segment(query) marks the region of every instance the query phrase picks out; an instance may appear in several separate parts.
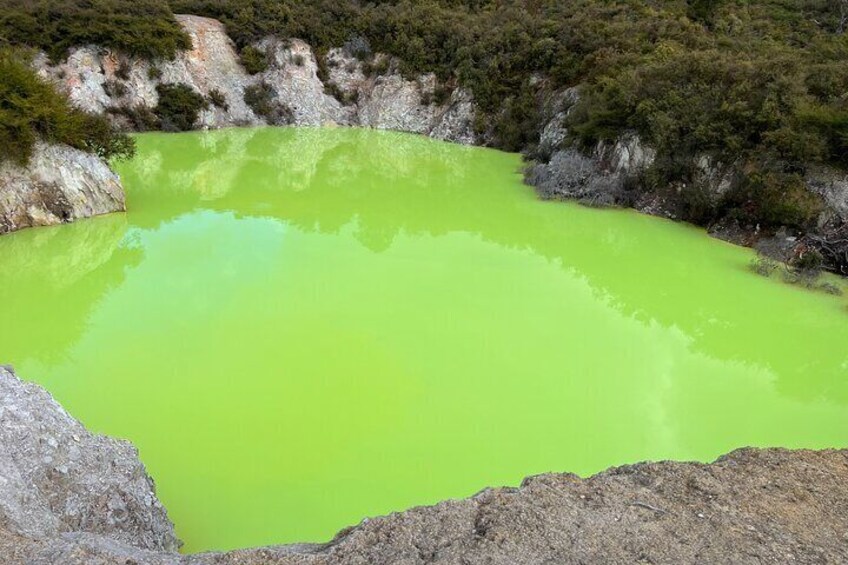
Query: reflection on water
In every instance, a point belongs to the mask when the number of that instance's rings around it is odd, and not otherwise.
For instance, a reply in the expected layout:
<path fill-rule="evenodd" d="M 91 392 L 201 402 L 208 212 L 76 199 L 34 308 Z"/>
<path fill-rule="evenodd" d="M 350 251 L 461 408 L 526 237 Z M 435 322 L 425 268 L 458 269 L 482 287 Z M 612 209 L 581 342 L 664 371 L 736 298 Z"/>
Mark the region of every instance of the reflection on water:
<path fill-rule="evenodd" d="M 362 517 L 472 493 L 490 484 L 516 484 L 524 475 L 556 469 L 590 473 L 614 464 L 657 458 L 710 458 L 740 445 L 837 446 L 848 440 L 848 327 L 843 300 L 802 291 L 748 274 L 750 252 L 709 239 L 697 230 L 633 214 L 538 201 L 520 181 L 518 156 L 404 135 L 361 130 L 245 129 L 206 133 L 140 136 L 138 158 L 120 167 L 131 213 L 0 238 L 0 306 L 13 322 L 0 325 L 0 361 L 13 362 L 27 378 L 40 379 L 78 418 L 99 431 L 131 438 L 137 445 L 189 550 L 325 539 Z"/>

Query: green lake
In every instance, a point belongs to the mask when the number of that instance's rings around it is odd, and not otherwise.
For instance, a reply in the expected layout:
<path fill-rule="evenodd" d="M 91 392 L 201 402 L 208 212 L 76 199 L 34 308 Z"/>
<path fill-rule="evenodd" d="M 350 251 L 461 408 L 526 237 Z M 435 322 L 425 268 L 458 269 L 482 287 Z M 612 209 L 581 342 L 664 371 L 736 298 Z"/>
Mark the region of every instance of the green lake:
<path fill-rule="evenodd" d="M 627 211 L 587 209 L 574 204 L 541 201 L 521 181 L 519 156 L 486 149 L 462 147 L 411 135 L 351 129 L 259 129 L 138 136 L 138 157 L 117 167 L 127 190 L 129 212 L 51 228 L 31 229 L 0 238 L 0 362 L 13 364 L 22 377 L 40 383 L 91 430 L 129 439 L 137 446 L 188 551 L 331 539 L 337 530 L 373 516 L 453 497 L 468 497 L 486 486 L 517 485 L 525 476 L 554 470 L 590 474 L 615 465 L 650 459 L 709 460 L 740 445 L 824 448 L 848 444 L 848 300 L 755 276 L 748 267 L 754 253 L 710 238 L 700 230 Z"/>

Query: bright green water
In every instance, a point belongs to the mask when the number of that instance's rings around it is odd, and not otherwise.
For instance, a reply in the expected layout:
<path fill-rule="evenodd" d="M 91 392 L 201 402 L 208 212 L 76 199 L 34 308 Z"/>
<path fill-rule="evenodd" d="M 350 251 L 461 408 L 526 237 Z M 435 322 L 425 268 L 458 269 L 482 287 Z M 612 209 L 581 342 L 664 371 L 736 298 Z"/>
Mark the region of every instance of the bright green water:
<path fill-rule="evenodd" d="M 848 445 L 848 318 L 845 299 L 811 293 L 749 273 L 750 252 L 709 238 L 695 229 L 624 211 L 602 211 L 540 201 L 520 182 L 518 156 L 445 144 L 413 136 L 356 130 L 260 129 L 139 137 L 139 157 L 120 167 L 131 212 L 55 228 L 29 230 L 0 238 L 0 359 L 47 387 L 71 412 L 94 430 L 131 439 L 137 446 L 189 551 L 330 538 L 339 529 L 373 515 L 472 494 L 487 485 L 516 484 L 526 475 L 550 471 L 594 472 L 611 465 L 660 458 L 707 460 L 741 445 L 827 448 Z"/>

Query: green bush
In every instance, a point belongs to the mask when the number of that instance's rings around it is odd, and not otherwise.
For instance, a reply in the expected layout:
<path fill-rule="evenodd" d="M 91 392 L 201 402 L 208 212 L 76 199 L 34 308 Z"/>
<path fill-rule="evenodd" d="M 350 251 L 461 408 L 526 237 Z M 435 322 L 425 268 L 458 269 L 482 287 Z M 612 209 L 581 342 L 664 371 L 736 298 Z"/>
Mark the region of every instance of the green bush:
<path fill-rule="evenodd" d="M 779 171 L 757 170 L 749 170 L 745 178 L 725 197 L 724 206 L 732 217 L 751 226 L 758 224 L 762 227 L 773 227 L 786 226 L 807 229 L 813 226 L 823 209 L 823 204 L 820 198 L 807 189 L 802 178 L 798 174 Z"/>
<path fill-rule="evenodd" d="M 247 72 L 251 75 L 261 73 L 268 69 L 269 65 L 268 57 L 266 52 L 251 45 L 248 45 L 241 49 L 240 54 L 241 63 Z"/>
<path fill-rule="evenodd" d="M 124 83 L 117 80 L 106 80 L 102 86 L 105 93 L 111 98 L 119 98 L 125 96 L 128 92 L 128 88 Z"/>
<path fill-rule="evenodd" d="M 104 158 L 125 158 L 134 155 L 134 145 L 132 139 L 115 131 L 105 117 L 87 114 L 71 106 L 66 97 L 60 94 L 50 85 L 37 76 L 25 55 L 7 50 L 0 50 L 0 144 L 3 148 L 0 161 L 11 161 L 21 165 L 26 164 L 31 156 L 36 141 L 40 139 L 52 143 L 61 143 L 96 154 Z"/>
<path fill-rule="evenodd" d="M 125 103 L 107 108 L 107 112 L 113 115 L 122 117 L 132 131 L 152 131 L 160 129 L 160 121 L 158 117 L 150 108 L 142 104 L 134 105 L 130 105 Z"/>
<path fill-rule="evenodd" d="M 201 111 L 208 107 L 208 101 L 186 84 L 178 83 L 176 84 L 159 84 L 156 88 L 159 100 L 154 112 L 159 119 L 161 129 L 168 131 L 187 131 L 193 129 Z"/>
<path fill-rule="evenodd" d="M 214 106 L 222 109 L 227 112 L 229 106 L 227 102 L 226 97 L 220 90 L 216 89 L 211 89 L 208 94 L 208 102 Z"/>
<path fill-rule="evenodd" d="M 13 45 L 29 46 L 47 52 L 54 61 L 63 58 L 70 47 L 91 44 L 118 50 L 125 54 L 151 59 L 158 58 L 173 58 L 178 51 L 190 48 L 191 44 L 189 37 L 183 32 L 165 0 L 0 0 L 0 37 Z"/>
<path fill-rule="evenodd" d="M 750 269 L 757 274 L 764 277 L 770 277 L 779 268 L 780 264 L 773 259 L 759 253 L 750 263 Z"/>
<path fill-rule="evenodd" d="M 253 111 L 256 115 L 265 119 L 269 124 L 280 125 L 285 125 L 290 124 L 293 120 L 293 112 L 291 108 L 279 101 L 276 92 L 271 85 L 262 81 L 261 83 L 249 86 L 244 90 L 244 101 Z"/>

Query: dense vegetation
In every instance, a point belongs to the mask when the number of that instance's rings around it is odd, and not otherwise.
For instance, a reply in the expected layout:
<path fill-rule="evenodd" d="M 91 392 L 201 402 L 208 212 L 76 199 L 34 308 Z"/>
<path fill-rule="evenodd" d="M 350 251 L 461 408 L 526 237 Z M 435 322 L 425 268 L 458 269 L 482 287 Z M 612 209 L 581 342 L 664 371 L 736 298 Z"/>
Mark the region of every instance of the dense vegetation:
<path fill-rule="evenodd" d="M 208 107 L 209 103 L 205 98 L 196 92 L 190 87 L 184 84 L 159 84 L 156 88 L 158 96 L 158 103 L 154 111 L 160 122 L 160 128 L 166 131 L 187 131 L 193 129 L 201 111 Z"/>
<path fill-rule="evenodd" d="M 25 55 L 0 48 L 0 148 L 0 162 L 9 161 L 23 165 L 29 160 L 36 142 L 40 139 L 50 142 L 67 144 L 73 147 L 94 153 L 105 158 L 131 156 L 134 150 L 133 141 L 126 135 L 115 132 L 106 117 L 90 115 L 72 107 L 66 97 L 56 92 L 54 88 L 39 78 L 29 65 Z"/>
<path fill-rule="evenodd" d="M 45 51 L 55 60 L 62 58 L 70 47 L 89 44 L 116 49 L 128 54 L 151 58 L 173 58 L 179 50 L 190 48 L 190 40 L 182 31 L 164 0 L 0 0 L 0 38 L 13 44 L 24 45 Z"/>
<path fill-rule="evenodd" d="M 461 85 L 472 90 L 481 110 L 476 126 L 503 149 L 533 151 L 543 120 L 541 100 L 561 87 L 582 85 L 581 101 L 570 115 L 571 141 L 588 145 L 633 129 L 659 152 L 656 165 L 642 181 L 642 189 L 678 182 L 693 186 L 695 156 L 706 154 L 721 162 L 733 164 L 743 175 L 734 192 L 718 203 L 700 196 L 695 186 L 688 195 L 688 217 L 703 224 L 730 215 L 743 221 L 806 226 L 818 212 L 818 203 L 803 189 L 803 173 L 812 162 L 848 167 L 848 39 L 845 34 L 848 6 L 844 0 L 383 0 L 0 0 L 0 38 L 46 49 L 56 57 L 72 44 L 95 43 L 149 58 L 168 57 L 189 43 L 174 21 L 173 13 L 193 13 L 223 20 L 251 72 L 260 72 L 267 63 L 252 43 L 268 35 L 303 38 L 322 53 L 329 47 L 356 44 L 358 54 L 370 64 L 371 53 L 381 51 L 399 57 L 403 73 L 436 72 L 445 89 Z"/>

